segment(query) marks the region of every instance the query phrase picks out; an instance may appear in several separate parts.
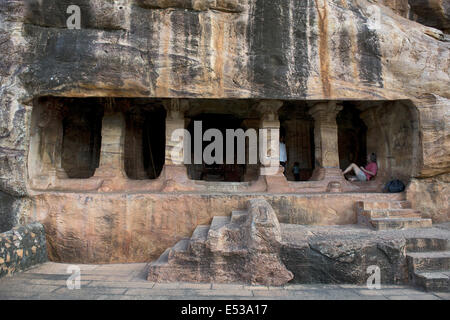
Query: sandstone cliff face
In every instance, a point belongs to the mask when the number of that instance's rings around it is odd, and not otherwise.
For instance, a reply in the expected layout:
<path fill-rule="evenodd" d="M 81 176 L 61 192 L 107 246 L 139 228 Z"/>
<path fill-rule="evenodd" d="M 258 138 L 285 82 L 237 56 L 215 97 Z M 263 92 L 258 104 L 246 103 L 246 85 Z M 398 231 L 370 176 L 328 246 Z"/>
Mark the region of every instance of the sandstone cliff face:
<path fill-rule="evenodd" d="M 77 97 L 100 96 L 292 99 L 353 99 L 362 100 L 407 99 L 412 101 L 419 111 L 422 151 L 417 177 L 429 177 L 449 172 L 449 113 L 450 86 L 449 69 L 450 45 L 442 31 L 428 27 L 405 18 L 406 4 L 392 5 L 393 1 L 383 1 L 387 6 L 364 0 L 242 0 L 129 0 L 113 1 L 67 0 L 34 0 L 24 1 L 0 0 L 0 190 L 15 196 L 27 196 L 27 156 L 32 98 L 43 95 Z M 81 30 L 68 30 L 66 9 L 71 3 L 81 7 Z M 445 31 L 448 25 L 447 14 L 436 24 L 429 24 Z M 417 17 L 424 16 L 414 7 L 420 1 L 409 1 Z"/>

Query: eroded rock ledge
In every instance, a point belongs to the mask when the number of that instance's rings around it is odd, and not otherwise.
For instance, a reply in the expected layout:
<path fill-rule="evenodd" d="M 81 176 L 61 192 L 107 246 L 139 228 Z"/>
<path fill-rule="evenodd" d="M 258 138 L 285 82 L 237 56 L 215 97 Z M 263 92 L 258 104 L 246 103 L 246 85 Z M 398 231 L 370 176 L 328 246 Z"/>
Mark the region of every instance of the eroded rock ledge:
<path fill-rule="evenodd" d="M 215 10 L 220 11 L 234 13 L 238 13 L 244 11 L 244 8 L 241 3 L 237 0 L 135 0 L 136 5 L 144 8 L 153 9 L 163 9 L 174 8 L 187 9 L 199 11 Z"/>
<path fill-rule="evenodd" d="M 281 228 L 283 237 L 281 255 L 282 261 L 294 275 L 293 283 L 342 283 L 365 284 L 369 276 L 367 272 L 369 266 L 377 266 L 381 272 L 381 284 L 403 284 L 408 283 L 409 274 L 407 257 L 409 252 L 426 251 L 443 250 L 447 250 L 450 246 L 450 225 L 448 224 L 436 225 L 432 228 L 422 229 L 375 231 L 355 226 L 306 226 L 287 224 L 281 224 Z"/>

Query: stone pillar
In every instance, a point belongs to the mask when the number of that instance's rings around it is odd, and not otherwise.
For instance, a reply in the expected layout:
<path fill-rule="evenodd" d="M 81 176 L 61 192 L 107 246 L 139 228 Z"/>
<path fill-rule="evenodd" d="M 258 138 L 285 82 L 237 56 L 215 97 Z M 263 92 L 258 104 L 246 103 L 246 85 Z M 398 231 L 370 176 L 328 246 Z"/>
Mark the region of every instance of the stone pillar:
<path fill-rule="evenodd" d="M 102 136 L 100 158 L 99 166 L 95 173 L 95 177 L 114 179 L 126 179 L 124 155 L 124 145 L 126 124 L 124 114 L 120 112 L 111 111 L 104 114 L 102 125 Z"/>
<path fill-rule="evenodd" d="M 41 156 L 42 166 L 42 171 L 43 175 L 55 180 L 57 178 L 62 179 L 67 178 L 67 175 L 65 171 L 62 167 L 62 149 L 63 137 L 63 107 L 56 105 L 56 103 L 51 102 L 46 105 L 40 117 L 38 126 L 41 128 L 41 142 L 40 146 L 42 157 Z"/>
<path fill-rule="evenodd" d="M 283 101 L 273 100 L 259 102 L 258 109 L 261 114 L 260 129 L 262 130 L 266 130 L 267 134 L 267 155 L 270 159 L 269 163 L 264 163 L 261 158 L 261 175 L 263 175 L 266 181 L 267 187 L 267 191 L 271 193 L 284 193 L 290 191 L 289 185 L 286 178 L 283 173 L 283 169 L 280 165 L 279 158 L 279 147 L 280 123 L 278 115 L 278 111 L 283 105 Z M 259 138 L 259 151 L 261 156 L 261 148 L 262 144 L 261 140 L 262 136 L 260 133 Z M 276 146 L 273 149 L 272 145 Z"/>
<path fill-rule="evenodd" d="M 315 104 L 310 110 L 309 112 L 315 120 L 314 134 L 315 148 L 315 169 L 311 180 L 337 179 L 338 180 L 344 179 L 341 172 L 339 164 L 338 139 L 338 129 L 336 121 L 337 114 L 343 109 L 343 106 L 332 101 L 329 102 L 323 102 Z"/>
<path fill-rule="evenodd" d="M 165 107 L 167 111 L 166 122 L 166 137 L 165 160 L 165 164 L 171 166 L 176 165 L 180 165 L 180 162 L 184 167 L 184 158 L 183 153 L 180 149 L 180 152 L 174 152 L 174 148 L 176 148 L 183 140 L 184 142 L 184 137 L 180 137 L 180 141 L 172 141 L 172 136 L 175 131 L 181 129 L 185 129 L 185 120 L 184 113 L 188 108 L 188 102 L 184 100 L 173 99 L 167 103 L 166 103 Z"/>
<path fill-rule="evenodd" d="M 168 192 L 190 190 L 190 181 L 187 174 L 187 168 L 184 162 L 184 152 L 180 149 L 178 153 L 174 149 L 184 142 L 184 136 L 177 137 L 181 140 L 177 141 L 172 140 L 172 136 L 175 131 L 180 129 L 185 130 L 185 118 L 184 113 L 188 110 L 189 105 L 187 100 L 175 99 L 171 99 L 164 104 L 167 112 L 166 121 L 166 141 L 165 156 L 164 175 L 166 182 L 163 190 Z"/>

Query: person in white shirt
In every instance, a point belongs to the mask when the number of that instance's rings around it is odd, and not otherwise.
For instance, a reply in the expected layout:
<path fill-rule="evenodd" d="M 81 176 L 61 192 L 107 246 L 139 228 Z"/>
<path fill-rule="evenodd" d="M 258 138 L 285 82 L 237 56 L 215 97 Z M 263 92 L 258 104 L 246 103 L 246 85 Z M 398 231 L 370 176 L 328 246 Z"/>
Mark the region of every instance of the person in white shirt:
<path fill-rule="evenodd" d="M 283 166 L 284 170 L 283 172 L 284 174 L 286 173 L 287 157 L 287 152 L 286 147 L 285 140 L 283 136 L 281 136 L 280 139 L 279 147 L 280 157 L 280 165 Z"/>

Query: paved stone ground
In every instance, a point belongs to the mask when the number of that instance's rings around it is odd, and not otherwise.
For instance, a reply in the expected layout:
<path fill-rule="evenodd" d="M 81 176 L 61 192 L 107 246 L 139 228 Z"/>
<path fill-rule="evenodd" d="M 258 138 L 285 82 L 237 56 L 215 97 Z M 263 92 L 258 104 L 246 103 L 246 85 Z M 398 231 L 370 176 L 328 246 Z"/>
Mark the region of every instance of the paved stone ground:
<path fill-rule="evenodd" d="M 214 299 L 227 300 L 259 300 L 270 299 L 293 300 L 314 300 L 319 299 L 334 300 L 338 299 L 367 300 L 450 300 L 450 293 L 433 293 L 425 292 L 406 286 L 383 286 L 381 290 L 368 290 L 365 286 L 347 285 L 288 285 L 281 287 L 250 286 L 235 284 L 203 284 L 181 283 L 163 284 L 149 282 L 145 280 L 147 264 L 85 265 L 79 265 L 81 272 L 81 290 L 69 290 L 65 284 L 70 274 L 67 273 L 68 264 L 60 264 L 48 262 L 22 273 L 0 279 L 0 300 L 14 299 L 97 300 L 107 300 L 111 299 L 120 300 L 175 300 L 194 300 L 201 299 L 210 300 Z"/>

